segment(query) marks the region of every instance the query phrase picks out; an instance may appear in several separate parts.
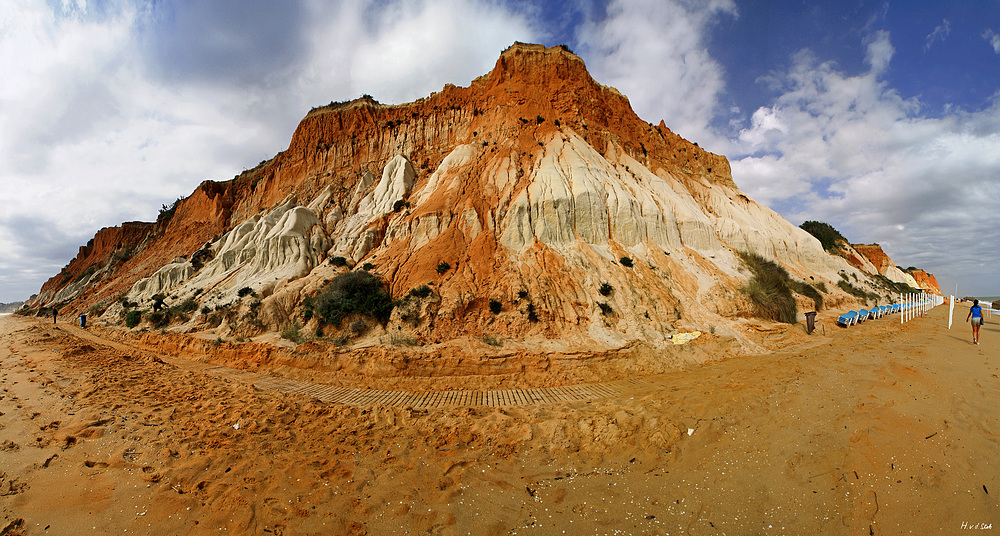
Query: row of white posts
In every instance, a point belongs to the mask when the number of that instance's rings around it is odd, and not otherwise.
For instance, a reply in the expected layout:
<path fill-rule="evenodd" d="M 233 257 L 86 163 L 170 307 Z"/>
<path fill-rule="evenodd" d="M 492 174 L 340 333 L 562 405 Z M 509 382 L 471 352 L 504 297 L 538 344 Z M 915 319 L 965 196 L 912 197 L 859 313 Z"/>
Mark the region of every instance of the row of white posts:
<path fill-rule="evenodd" d="M 955 300 L 955 296 L 951 294 L 950 302 L 948 328 L 951 329 L 953 321 Z M 993 309 L 991 305 L 987 306 L 983 306 L 982 301 L 980 305 L 982 313 L 992 319 L 994 313 L 1000 313 L 1000 311 Z"/>
<path fill-rule="evenodd" d="M 944 300 L 942 296 L 922 292 L 918 293 L 900 294 L 900 303 L 902 304 L 901 315 L 901 324 L 918 316 L 921 316 L 935 306 L 943 304 Z"/>

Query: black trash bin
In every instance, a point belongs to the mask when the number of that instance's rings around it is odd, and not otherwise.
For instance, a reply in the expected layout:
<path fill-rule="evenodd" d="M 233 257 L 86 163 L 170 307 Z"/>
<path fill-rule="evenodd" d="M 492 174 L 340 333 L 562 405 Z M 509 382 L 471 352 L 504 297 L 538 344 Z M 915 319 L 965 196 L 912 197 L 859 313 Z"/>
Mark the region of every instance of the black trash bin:
<path fill-rule="evenodd" d="M 85 314 L 81 314 L 80 316 L 79 314 L 80 322 L 80 327 L 82 328 L 86 328 L 86 319 L 87 315 Z"/>
<path fill-rule="evenodd" d="M 815 327 L 815 318 L 817 313 L 815 311 L 811 312 L 806 312 L 805 315 L 807 326 L 807 333 L 810 334 L 814 331 Z"/>

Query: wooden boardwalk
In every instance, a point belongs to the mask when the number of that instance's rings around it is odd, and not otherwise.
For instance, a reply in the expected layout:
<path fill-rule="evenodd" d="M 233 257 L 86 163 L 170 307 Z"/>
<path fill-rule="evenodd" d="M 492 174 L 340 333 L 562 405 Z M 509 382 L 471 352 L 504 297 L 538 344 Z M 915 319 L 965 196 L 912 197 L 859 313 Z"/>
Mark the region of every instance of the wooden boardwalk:
<path fill-rule="evenodd" d="M 341 404 L 364 407 L 387 406 L 410 408 L 434 408 L 484 406 L 497 407 L 581 401 L 622 396 L 623 389 L 654 385 L 649 379 L 639 378 L 600 383 L 546 388 L 440 391 L 399 391 L 340 387 L 290 379 L 235 369 L 229 367 L 160 355 L 163 360 L 190 370 L 196 370 L 248 384 L 264 390 L 309 396 L 326 403 Z M 150 352 L 129 345 L 104 339 L 97 335 L 70 324 L 59 324 L 58 328 L 81 339 L 85 339 L 126 352 Z"/>
<path fill-rule="evenodd" d="M 367 407 L 374 406 L 388 406 L 410 408 L 434 408 L 484 406 L 497 407 L 580 401 L 619 396 L 625 387 L 649 383 L 641 378 L 604 383 L 544 388 L 487 390 L 427 391 L 419 392 L 339 387 L 284 378 L 239 370 L 217 365 L 208 365 L 201 370 L 211 374 L 251 384 L 260 389 L 308 396 L 327 403 Z"/>

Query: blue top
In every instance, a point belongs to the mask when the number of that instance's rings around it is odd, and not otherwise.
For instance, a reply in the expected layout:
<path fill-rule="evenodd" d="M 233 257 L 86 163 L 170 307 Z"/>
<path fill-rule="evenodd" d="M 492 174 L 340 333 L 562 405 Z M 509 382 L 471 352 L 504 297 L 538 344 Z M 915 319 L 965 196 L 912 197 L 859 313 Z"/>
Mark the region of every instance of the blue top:
<path fill-rule="evenodd" d="M 970 309 L 972 314 L 972 318 L 980 318 L 982 315 L 981 311 L 981 307 L 978 305 L 973 305 Z"/>

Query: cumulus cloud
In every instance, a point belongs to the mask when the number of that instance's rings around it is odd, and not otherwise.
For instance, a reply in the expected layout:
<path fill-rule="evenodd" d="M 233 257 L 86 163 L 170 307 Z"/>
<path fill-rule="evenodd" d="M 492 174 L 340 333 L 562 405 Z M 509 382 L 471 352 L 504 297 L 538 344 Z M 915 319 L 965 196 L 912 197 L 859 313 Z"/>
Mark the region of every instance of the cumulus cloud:
<path fill-rule="evenodd" d="M 724 89 L 723 67 L 707 53 L 705 40 L 710 26 L 721 16 L 737 16 L 736 4 L 729 0 L 713 0 L 701 2 L 646 0 L 633 1 L 613 0 L 607 4 L 603 17 L 591 20 L 582 26 L 577 35 L 582 52 L 588 60 L 588 68 L 598 81 L 615 87 L 629 97 L 633 108 L 639 116 L 650 122 L 657 123 L 662 119 L 676 132 L 692 140 L 698 140 L 707 146 L 717 146 L 726 143 L 707 125 L 719 111 L 719 98 Z"/>
<path fill-rule="evenodd" d="M 439 90 L 447 83 L 466 85 L 474 78 L 489 71 L 501 52 L 515 41 L 533 41 L 538 34 L 524 17 L 498 4 L 465 0 L 423 0 L 425 1 L 387 3 L 378 9 L 356 14 L 365 20 L 363 33 L 353 35 L 354 43 L 344 43 L 342 39 L 319 32 L 316 37 L 317 60 L 325 58 L 325 51 L 335 51 L 335 62 L 348 67 L 338 75 L 347 75 L 355 91 L 368 93 L 383 102 L 398 103 L 411 101 Z M 323 65 L 327 61 L 317 61 L 316 65 Z"/>
<path fill-rule="evenodd" d="M 472 0 L 388 0 L 375 3 L 296 0 L 291 2 L 243 1 L 198 2 L 191 0 L 147 3 L 128 0 L 48 2 L 44 0 L 8 0 L 0 14 L 0 166 L 4 189 L 2 235 L 32 236 L 46 244 L 44 255 L 36 256 L 23 243 L 0 237 L 0 301 L 12 301 L 37 291 L 45 277 L 55 274 L 99 228 L 128 220 L 154 220 L 160 205 L 190 193 L 202 180 L 225 180 L 284 149 L 298 121 L 312 107 L 369 93 L 386 102 L 404 102 L 441 89 L 445 83 L 463 83 L 489 71 L 502 49 L 516 40 L 531 41 L 539 34 L 526 16 L 495 3 Z M 25 234 L 33 225 L 48 234 Z"/>
<path fill-rule="evenodd" d="M 940 26 L 935 27 L 932 33 L 926 36 L 924 50 L 928 51 L 935 43 L 939 41 L 943 42 L 947 38 L 951 30 L 950 22 L 945 18 Z"/>
<path fill-rule="evenodd" d="M 982 35 L 982 36 L 990 45 L 993 49 L 995 53 L 1000 54 L 1000 34 L 996 33 L 991 29 L 986 29 Z"/>
<path fill-rule="evenodd" d="M 901 98 L 882 77 L 893 55 L 888 34 L 881 32 L 868 40 L 868 70 L 852 76 L 838 70 L 834 63 L 821 61 L 809 51 L 797 53 L 788 72 L 778 77 L 782 92 L 772 105 L 755 111 L 751 124 L 738 135 L 742 155 L 732 159 L 733 179 L 755 199 L 777 209 L 792 221 L 817 220 L 830 222 L 855 242 L 880 242 L 890 254 L 908 264 L 938 269 L 938 276 L 953 281 L 963 276 L 989 273 L 986 264 L 1000 262 L 998 255 L 982 245 L 997 241 L 996 226 L 981 215 L 990 214 L 1000 199 L 1000 134 L 996 127 L 1000 118 L 1000 103 L 995 99 L 986 110 L 972 112 L 959 110 L 938 119 L 921 115 L 920 102 Z M 950 259 L 941 259 L 940 251 L 970 252 Z"/>

